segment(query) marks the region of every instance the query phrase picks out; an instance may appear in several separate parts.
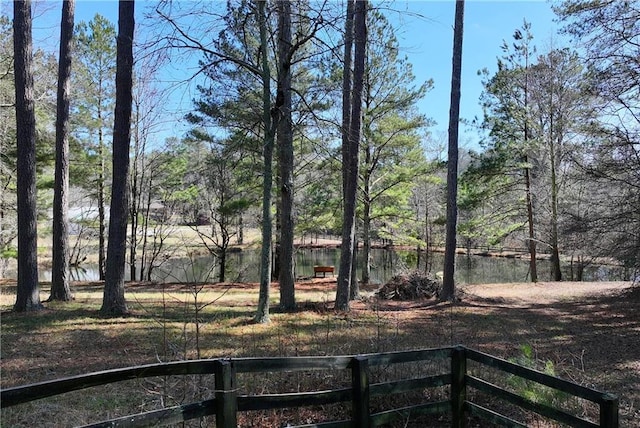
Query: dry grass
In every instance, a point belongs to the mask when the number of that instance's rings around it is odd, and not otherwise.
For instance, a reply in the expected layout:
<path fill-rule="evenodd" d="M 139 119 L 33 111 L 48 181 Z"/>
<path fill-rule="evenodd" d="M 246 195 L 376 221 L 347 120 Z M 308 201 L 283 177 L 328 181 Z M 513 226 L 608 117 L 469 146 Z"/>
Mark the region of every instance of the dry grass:
<path fill-rule="evenodd" d="M 127 300 L 132 314 L 121 318 L 102 318 L 98 313 L 102 297 L 102 283 L 74 284 L 75 302 L 51 304 L 36 314 L 17 314 L 8 312 L 14 300 L 15 282 L 0 280 L 0 306 L 2 313 L 1 358 L 2 388 L 106 369 L 173 360 L 231 356 L 339 355 L 444 346 L 459 343 L 506 358 L 520 358 L 522 345 L 529 345 L 535 352 L 534 362 L 551 362 L 558 376 L 620 395 L 621 427 L 640 427 L 640 317 L 637 310 L 640 292 L 628 283 L 585 283 L 482 285 L 467 287 L 463 301 L 454 305 L 427 300 L 416 302 L 381 302 L 370 297 L 355 303 L 350 313 L 334 313 L 335 279 L 317 279 L 297 284 L 296 294 L 300 310 L 292 315 L 273 311 L 270 325 L 256 325 L 252 321 L 257 300 L 256 284 L 210 284 L 202 285 L 129 283 L 127 287 Z M 209 396 L 213 387 L 211 378 L 192 377 L 140 380 L 73 393 L 3 410 L 2 426 L 66 426 L 87 423 Z M 257 392 L 295 391 L 319 387 L 333 387 L 346 380 L 330 372 L 279 377 L 267 375 L 247 377 L 241 381 L 245 389 Z M 242 426 L 276 426 L 289 420 L 308 421 L 344 413 L 344 408 L 299 409 L 286 412 L 265 412 L 242 416 Z M 274 283 L 271 299 L 275 307 L 279 290 Z M 43 298 L 49 295 L 44 285 Z"/>
<path fill-rule="evenodd" d="M 210 234 L 211 226 L 199 226 L 171 225 L 163 232 L 167 235 L 163 242 L 163 256 L 169 256 L 173 258 L 208 255 L 209 252 L 199 236 L 199 231 L 206 235 Z M 38 241 L 38 263 L 42 266 L 50 267 L 52 262 L 52 234 L 40 234 Z M 245 228 L 243 235 L 244 244 L 238 244 L 236 236 L 230 243 L 232 247 L 245 249 L 259 246 L 260 238 L 260 228 Z M 98 264 L 98 252 L 93 250 L 98 249 L 98 239 L 96 235 L 90 238 L 83 238 L 80 247 L 93 251 L 83 251 L 82 255 L 86 257 L 84 264 Z M 38 225 L 38 231 L 45 231 L 51 225 L 49 223 Z M 15 259 L 9 259 L 9 267 L 13 270 L 17 269 Z"/>

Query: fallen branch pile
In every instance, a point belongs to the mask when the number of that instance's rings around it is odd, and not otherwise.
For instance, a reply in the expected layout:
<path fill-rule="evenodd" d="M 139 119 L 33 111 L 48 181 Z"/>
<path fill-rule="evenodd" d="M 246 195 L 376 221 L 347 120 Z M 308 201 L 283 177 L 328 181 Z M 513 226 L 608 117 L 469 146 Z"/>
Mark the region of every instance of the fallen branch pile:
<path fill-rule="evenodd" d="M 417 271 L 413 271 L 405 274 L 400 274 L 393 277 L 383 286 L 376 292 L 376 296 L 381 299 L 388 300 L 402 300 L 406 301 L 427 299 L 439 297 L 441 291 L 442 285 L 439 281 L 429 277 L 425 274 Z"/>

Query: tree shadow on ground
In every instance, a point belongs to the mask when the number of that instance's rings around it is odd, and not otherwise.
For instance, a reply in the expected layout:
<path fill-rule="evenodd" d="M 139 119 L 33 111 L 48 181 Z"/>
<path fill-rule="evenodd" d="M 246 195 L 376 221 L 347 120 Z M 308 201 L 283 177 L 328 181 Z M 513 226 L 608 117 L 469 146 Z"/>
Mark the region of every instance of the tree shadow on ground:
<path fill-rule="evenodd" d="M 639 426 L 640 414 L 640 353 L 640 288 L 636 287 L 606 294 L 588 295 L 547 303 L 537 303 L 505 298 L 483 298 L 471 295 L 466 295 L 463 301 L 452 304 L 437 304 L 420 308 L 413 316 L 405 316 L 400 330 L 405 337 L 398 339 L 398 343 L 404 343 L 411 338 L 420 337 L 415 347 L 435 347 L 460 343 L 487 353 L 508 359 L 522 357 L 522 346 L 530 346 L 534 353 L 534 359 L 541 362 L 551 361 L 558 376 L 589 387 L 617 394 L 620 398 L 621 426 Z M 393 307 L 386 305 L 387 318 L 392 319 Z M 403 307 L 403 311 L 412 311 L 416 307 Z"/>
<path fill-rule="evenodd" d="M 177 300 L 160 312 L 134 306 L 130 295 L 131 316 L 111 319 L 101 317 L 91 308 L 70 308 L 30 315 L 3 314 L 2 355 L 3 384 L 24 384 L 27 376 L 35 381 L 56 378 L 110 368 L 197 357 L 193 349 L 201 345 L 203 357 L 250 356 L 341 355 L 438 347 L 460 344 L 507 359 L 520 357 L 522 345 L 530 345 L 539 361 L 553 361 L 558 376 L 588 386 L 620 395 L 621 426 L 638 426 L 640 391 L 640 287 L 603 295 L 589 295 L 548 303 L 495 297 L 463 296 L 463 301 L 452 304 L 431 300 L 412 302 L 378 302 L 372 299 L 355 302 L 350 312 L 334 312 L 331 301 L 305 301 L 304 295 L 299 296 L 299 311 L 293 314 L 281 313 L 274 308 L 271 325 L 256 325 L 251 321 L 257 299 L 257 285 L 239 284 L 236 289 L 243 290 L 241 300 L 215 303 L 216 311 L 200 313 L 196 323 L 192 303 Z M 158 285 L 129 286 L 128 293 L 162 292 Z M 314 291 L 328 291 L 316 283 L 306 286 Z M 184 284 L 179 284 L 172 291 L 184 291 Z M 317 379 L 306 381 L 317 387 Z M 196 324 L 199 330 L 196 344 Z"/>

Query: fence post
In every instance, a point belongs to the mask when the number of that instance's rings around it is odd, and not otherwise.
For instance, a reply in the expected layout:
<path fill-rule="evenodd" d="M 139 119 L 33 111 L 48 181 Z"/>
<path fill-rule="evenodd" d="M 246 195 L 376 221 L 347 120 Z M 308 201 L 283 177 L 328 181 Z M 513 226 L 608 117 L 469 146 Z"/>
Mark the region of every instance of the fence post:
<path fill-rule="evenodd" d="M 237 428 L 237 404 L 235 386 L 235 371 L 231 362 L 227 360 L 217 360 L 215 363 L 215 382 L 216 428 Z"/>
<path fill-rule="evenodd" d="M 369 399 L 369 372 L 368 359 L 363 356 L 355 356 L 352 360 L 352 389 L 353 393 L 352 404 L 353 418 L 354 426 L 361 428 L 370 428 Z"/>
<path fill-rule="evenodd" d="M 618 428 L 619 424 L 618 415 L 618 396 L 611 394 L 603 394 L 601 403 L 600 404 L 600 427 L 605 428 Z"/>
<path fill-rule="evenodd" d="M 464 410 L 464 404 L 466 400 L 466 375 L 467 369 L 466 352 L 466 348 L 460 345 L 452 348 L 451 371 L 452 376 L 451 385 L 451 399 L 452 428 L 464 428 L 466 424 L 466 420 Z"/>

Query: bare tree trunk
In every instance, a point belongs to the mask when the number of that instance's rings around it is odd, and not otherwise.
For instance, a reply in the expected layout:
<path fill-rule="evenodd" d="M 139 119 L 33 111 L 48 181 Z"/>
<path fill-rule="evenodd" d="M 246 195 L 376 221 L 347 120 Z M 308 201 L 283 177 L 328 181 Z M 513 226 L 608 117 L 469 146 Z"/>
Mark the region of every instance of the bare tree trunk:
<path fill-rule="evenodd" d="M 150 210 L 152 199 L 151 190 L 153 186 L 154 173 L 150 170 L 148 180 L 146 176 L 141 179 L 149 181 L 147 186 L 148 190 L 144 208 L 143 223 L 142 227 L 143 235 L 141 248 L 139 276 L 140 281 L 146 280 L 151 282 L 151 272 L 153 268 L 153 261 L 155 258 L 155 250 L 151 250 L 151 255 L 148 255 L 149 251 L 148 246 L 149 222 L 150 218 Z"/>
<path fill-rule="evenodd" d="M 350 141 L 349 134 L 351 126 L 352 90 L 352 73 L 353 37 L 354 15 L 354 0 L 347 0 L 347 5 L 345 25 L 344 46 L 343 71 L 342 106 L 342 127 L 341 131 L 342 141 L 342 187 L 343 205 L 346 200 L 347 194 L 347 184 L 349 176 Z M 347 280 L 347 273 L 342 274 L 342 257 L 341 259 L 338 275 L 337 288 L 337 292 L 340 296 L 341 305 L 344 306 L 342 302 L 349 293 L 351 274 Z"/>
<path fill-rule="evenodd" d="M 131 280 L 135 280 L 137 276 L 137 268 L 138 236 L 139 220 L 138 216 L 141 208 L 141 186 L 138 182 L 144 179 L 139 177 L 139 172 L 138 165 L 140 161 L 139 155 L 140 155 L 138 144 L 139 139 L 135 137 L 133 166 L 130 179 L 130 188 L 129 192 L 130 202 L 129 206 L 130 232 L 129 259 L 129 268 Z M 142 281 L 142 268 L 140 278 Z"/>
<path fill-rule="evenodd" d="M 105 280 L 106 252 L 106 217 L 105 208 L 106 204 L 105 199 L 105 155 L 102 126 L 98 131 L 99 146 L 98 153 L 100 160 L 100 169 L 98 175 L 98 209 L 99 231 L 98 262 L 99 280 Z M 101 111 L 99 108 L 98 113 L 98 122 L 102 124 Z"/>
<path fill-rule="evenodd" d="M 17 293 L 14 311 L 21 312 L 36 310 L 41 308 L 39 293 L 37 254 L 37 216 L 36 193 L 36 127 L 33 89 L 34 85 L 32 63 L 32 33 L 31 0 L 14 1 L 14 55 L 17 139 L 17 200 L 18 222 L 18 274 Z"/>
<path fill-rule="evenodd" d="M 140 245 L 140 254 L 139 273 L 138 277 L 140 281 L 145 280 L 149 268 L 148 263 L 147 250 L 148 244 L 149 222 L 151 199 L 151 190 L 153 183 L 153 174 L 150 174 L 148 181 L 148 191 L 145 200 L 140 202 L 140 210 L 142 213 L 142 221 L 141 230 L 143 236 Z M 140 187 L 144 189 L 144 180 L 148 180 L 146 176 L 142 177 L 141 176 Z M 150 277 L 148 279 L 150 282 Z M 131 197 L 133 197 L 132 193 Z"/>
<path fill-rule="evenodd" d="M 280 276 L 281 254 L 282 251 L 281 246 L 281 219 L 282 201 L 281 196 L 279 193 L 275 203 L 275 236 L 271 277 L 273 281 L 278 281 Z M 276 188 L 280 190 L 279 162 L 276 162 L 276 169 L 275 174 Z"/>
<path fill-rule="evenodd" d="M 237 244 L 240 245 L 244 244 L 244 222 L 242 214 L 241 213 L 238 217 L 237 232 Z"/>
<path fill-rule="evenodd" d="M 342 127 L 341 131 L 342 145 L 342 176 L 343 200 L 346 194 L 346 187 L 348 176 L 348 166 L 347 159 L 349 159 L 349 132 L 351 124 L 351 108 L 352 74 L 353 34 L 353 28 L 354 0 L 347 0 L 347 6 L 345 26 L 343 69 L 342 106 Z"/>
<path fill-rule="evenodd" d="M 430 258 L 431 244 L 430 223 L 428 203 L 429 203 L 428 198 L 425 191 L 425 210 L 424 223 L 425 229 L 424 227 L 425 241 L 425 255 L 424 272 L 427 273 L 430 271 L 430 262 L 431 256 Z"/>
<path fill-rule="evenodd" d="M 343 169 L 346 162 L 346 172 L 343 171 L 343 177 L 347 181 L 343 183 L 344 197 L 344 205 L 342 238 L 340 264 L 337 287 L 335 309 L 340 310 L 348 310 L 352 284 L 351 283 L 352 271 L 354 264 L 356 213 L 359 152 L 359 145 L 361 133 L 362 117 L 362 101 L 364 82 L 366 47 L 367 39 L 366 16 L 368 2 L 364 0 L 355 2 L 353 17 L 354 39 L 354 57 L 353 94 L 351 102 L 348 150 L 343 150 L 343 156 L 347 154 L 347 158 L 343 160 Z"/>
<path fill-rule="evenodd" d="M 457 184 L 458 150 L 459 112 L 461 94 L 460 89 L 461 85 L 462 51 L 464 12 L 464 0 L 456 0 L 452 70 L 451 97 L 449 120 L 447 191 L 447 210 L 445 256 L 443 278 L 442 300 L 453 300 L 455 296 L 455 283 L 454 279 L 455 267 L 457 214 Z"/>
<path fill-rule="evenodd" d="M 131 127 L 133 72 L 133 42 L 135 22 L 134 17 L 134 1 L 119 0 L 119 9 L 117 53 L 116 88 L 116 103 L 114 119 L 113 154 L 113 178 L 107 254 L 107 266 L 102 308 L 101 313 L 113 315 L 120 315 L 128 312 L 124 296 L 124 284 L 125 258 L 127 242 L 128 187 L 129 169 L 129 149 L 131 134 Z"/>
<path fill-rule="evenodd" d="M 131 239 L 129 249 L 129 271 L 131 280 L 135 280 L 137 276 L 137 261 L 138 253 L 137 255 L 138 244 L 137 240 L 138 230 L 138 210 L 131 204 L 129 211 L 129 217 L 131 222 L 130 227 L 130 233 Z M 139 197 L 135 184 L 131 190 L 130 198 L 134 200 Z M 132 175 L 131 180 L 136 180 L 135 174 Z M 137 204 L 137 202 L 132 202 L 132 204 Z M 140 277 L 142 277 L 142 268 L 141 273 Z"/>
<path fill-rule="evenodd" d="M 129 207 L 130 233 L 129 258 L 129 268 L 131 280 L 135 280 L 137 276 L 142 282 L 144 275 L 144 265 L 142 257 L 139 270 L 138 267 L 138 252 L 141 242 L 139 242 L 138 236 L 142 231 L 143 237 L 140 241 L 146 240 L 147 227 L 142 227 L 148 225 L 148 218 L 150 209 L 150 201 L 147 200 L 146 213 L 143 213 L 143 202 L 144 184 L 146 177 L 146 164 L 145 155 L 146 145 L 144 139 L 141 137 L 140 126 L 141 121 L 140 114 L 141 109 L 139 96 L 135 96 L 133 102 L 135 104 L 134 147 L 134 152 L 130 178 L 130 191 L 129 195 L 130 199 Z M 145 216 L 143 220 L 143 225 L 140 224 L 140 218 L 141 214 Z M 151 187 L 148 192 L 148 200 L 150 197 Z"/>
<path fill-rule="evenodd" d="M 58 74 L 56 133 L 56 153 L 55 176 L 53 210 L 53 259 L 51 293 L 48 300 L 68 301 L 73 299 L 69 284 L 68 200 L 69 176 L 69 146 L 68 141 L 69 129 L 70 93 L 70 83 L 72 56 L 71 50 L 74 25 L 74 18 L 75 0 L 64 0 L 62 6 L 59 64 Z"/>
<path fill-rule="evenodd" d="M 219 254 L 219 262 L 220 270 L 218 279 L 220 283 L 224 283 L 226 279 L 226 272 L 227 260 L 228 246 L 229 240 L 228 236 L 224 236 L 222 241 L 223 243 L 220 249 Z"/>
<path fill-rule="evenodd" d="M 270 71 L 267 52 L 268 48 L 265 5 L 267 0 L 258 0 L 258 16 L 260 31 L 263 93 L 263 121 L 264 131 L 263 154 L 263 190 L 262 213 L 262 237 L 259 298 L 255 321 L 259 323 L 269 323 L 269 305 L 271 270 L 272 219 L 271 209 L 272 199 L 271 193 L 272 189 L 272 167 L 274 144 L 274 121 L 271 114 Z M 273 110 L 277 117 L 277 108 Z"/>
<path fill-rule="evenodd" d="M 295 297 L 294 255 L 293 241 L 294 237 L 293 200 L 294 196 L 293 157 L 293 134 L 291 112 L 291 72 L 292 39 L 291 30 L 291 3 L 287 1 L 281 1 L 277 3 L 278 9 L 278 48 L 279 64 L 277 100 L 276 104 L 282 104 L 278 129 L 278 138 L 280 174 L 280 195 L 281 201 L 280 208 L 280 263 L 279 270 L 280 304 L 281 308 L 286 311 L 294 311 L 296 306 Z"/>
<path fill-rule="evenodd" d="M 371 264 L 370 260 L 371 258 L 371 202 L 369 199 L 369 184 L 367 179 L 365 179 L 365 188 L 364 193 L 365 193 L 363 205 L 363 213 L 362 236 L 363 244 L 362 248 L 363 252 L 362 257 L 362 284 L 367 284 L 370 282 Z"/>
<path fill-rule="evenodd" d="M 532 195 L 530 171 L 528 155 L 525 154 L 523 160 L 524 166 L 524 175 L 528 224 L 528 235 L 530 258 L 530 266 L 531 282 L 538 282 L 537 269 L 536 243 L 534 229 L 534 215 Z M 529 51 L 527 44 L 525 55 L 525 77 L 524 100 L 525 117 L 524 130 L 524 142 L 525 150 L 528 150 L 528 146 L 530 138 L 529 122 Z"/>
<path fill-rule="evenodd" d="M 554 281 L 562 281 L 562 275 L 560 263 L 558 231 L 558 192 L 557 171 L 556 148 L 553 133 L 550 137 L 550 158 L 551 180 L 551 209 L 552 213 L 551 224 L 551 249 L 552 253 L 551 257 L 552 267 L 552 272 Z M 553 122 L 553 113 L 550 118 Z M 551 125 L 551 130 L 553 130 L 553 125 Z"/>
<path fill-rule="evenodd" d="M 537 269 L 537 264 L 536 245 L 534 229 L 534 220 L 531 184 L 530 175 L 530 168 L 525 167 L 524 171 L 527 213 L 528 223 L 529 243 L 530 265 L 531 282 L 538 282 Z M 528 163 L 528 157 L 525 155 L 525 164 Z"/>
<path fill-rule="evenodd" d="M 372 206 L 371 195 L 372 155 L 373 148 L 368 141 L 364 143 L 364 171 L 361 172 L 362 176 L 362 239 L 363 243 L 362 248 L 363 252 L 362 257 L 362 284 L 368 284 L 370 281 L 371 265 L 370 261 L 371 243 L 371 208 Z M 355 283 L 352 278 L 352 287 L 358 288 L 357 277 Z M 366 108 L 370 109 L 369 101 L 367 98 L 366 103 Z M 365 129 L 365 135 L 369 135 L 370 129 Z M 355 255 L 353 259 L 354 266 L 357 263 Z M 357 242 L 354 252 L 354 255 L 357 252 Z M 351 293 L 354 299 L 358 294 Z M 359 289 L 354 291 L 355 293 L 359 292 Z"/>
<path fill-rule="evenodd" d="M 357 265 L 358 249 L 357 226 L 354 235 L 355 239 L 354 240 L 354 246 L 352 260 L 351 278 L 350 285 L 350 290 L 349 299 L 352 300 L 359 298 L 359 285 L 357 277 Z"/>

